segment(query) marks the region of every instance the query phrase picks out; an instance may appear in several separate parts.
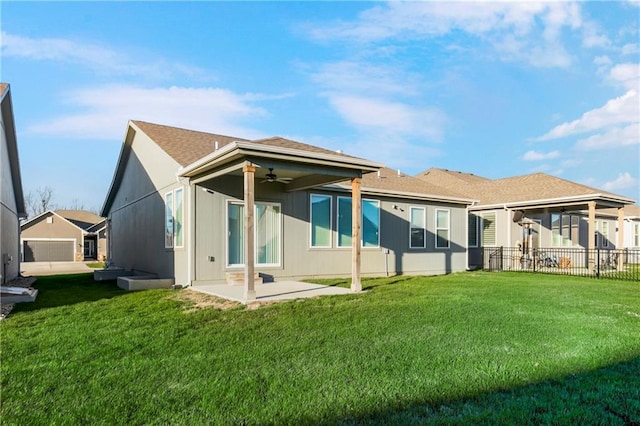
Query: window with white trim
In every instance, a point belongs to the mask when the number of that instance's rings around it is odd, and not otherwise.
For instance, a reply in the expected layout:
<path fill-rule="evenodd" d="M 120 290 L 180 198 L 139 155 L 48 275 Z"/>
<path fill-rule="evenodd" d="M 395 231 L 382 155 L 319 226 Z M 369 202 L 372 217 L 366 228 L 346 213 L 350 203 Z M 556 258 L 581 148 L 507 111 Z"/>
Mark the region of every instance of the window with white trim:
<path fill-rule="evenodd" d="M 639 223 L 635 223 L 633 226 L 633 246 L 636 247 L 640 247 L 640 225 Z"/>
<path fill-rule="evenodd" d="M 165 194 L 165 248 L 173 248 L 174 242 L 174 229 L 173 206 L 173 192 L 169 192 Z"/>
<path fill-rule="evenodd" d="M 571 247 L 579 244 L 579 231 L 580 217 L 575 215 L 561 214 L 557 214 L 551 214 L 552 242 L 552 247 Z"/>
<path fill-rule="evenodd" d="M 380 200 L 362 199 L 362 247 L 379 247 L 380 225 Z M 352 245 L 352 201 L 350 197 L 338 197 L 337 222 L 338 247 L 347 247 Z"/>
<path fill-rule="evenodd" d="M 281 208 L 279 203 L 260 203 L 255 203 L 254 218 L 255 246 L 255 265 L 260 266 L 280 266 L 281 250 Z M 232 266 L 244 266 L 244 248 L 245 244 L 244 227 L 244 204 L 240 202 L 230 201 L 227 206 L 227 265 Z"/>
<path fill-rule="evenodd" d="M 601 234 L 602 232 L 602 247 L 608 247 L 609 245 L 609 222 L 607 221 L 603 221 L 601 225 L 602 225 Z"/>
<path fill-rule="evenodd" d="M 496 213 L 487 213 L 482 216 L 482 246 L 496 246 Z"/>
<path fill-rule="evenodd" d="M 410 207 L 410 248 L 426 248 L 426 209 L 423 207 Z"/>
<path fill-rule="evenodd" d="M 311 194 L 310 199 L 310 243 L 311 247 L 329 248 L 332 244 L 331 231 L 331 219 L 332 197 L 327 195 Z"/>
<path fill-rule="evenodd" d="M 480 221 L 478 216 L 474 214 L 469 212 L 468 215 L 468 246 L 472 248 L 478 247 L 478 238 L 479 230 L 478 226 Z"/>
<path fill-rule="evenodd" d="M 436 209 L 436 248 L 450 248 L 450 211 L 447 209 Z"/>
<path fill-rule="evenodd" d="M 176 248 L 180 248 L 184 246 L 183 220 L 184 210 L 184 198 L 183 194 L 184 192 L 182 188 L 179 188 L 174 191 L 174 219 L 173 223 L 174 231 L 174 245 Z"/>

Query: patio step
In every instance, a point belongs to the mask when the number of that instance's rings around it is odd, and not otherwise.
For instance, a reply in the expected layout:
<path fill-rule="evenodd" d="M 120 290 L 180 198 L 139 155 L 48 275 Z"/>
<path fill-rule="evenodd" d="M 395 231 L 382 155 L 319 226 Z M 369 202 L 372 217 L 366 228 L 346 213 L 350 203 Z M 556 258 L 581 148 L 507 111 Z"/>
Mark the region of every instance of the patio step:
<path fill-rule="evenodd" d="M 244 276 L 245 278 L 244 272 L 226 272 L 226 278 L 227 284 L 232 286 L 237 285 L 239 286 L 244 285 Z M 258 272 L 254 272 L 254 284 L 263 284 L 263 279 Z"/>

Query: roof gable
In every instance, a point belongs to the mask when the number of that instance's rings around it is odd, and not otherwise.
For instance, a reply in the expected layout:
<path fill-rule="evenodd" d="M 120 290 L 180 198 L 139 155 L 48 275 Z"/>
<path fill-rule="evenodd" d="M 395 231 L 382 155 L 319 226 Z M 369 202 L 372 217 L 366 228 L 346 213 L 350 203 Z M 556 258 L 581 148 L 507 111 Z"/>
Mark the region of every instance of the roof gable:
<path fill-rule="evenodd" d="M 172 158 L 183 167 L 196 161 L 215 151 L 215 150 L 236 141 L 247 141 L 246 139 L 191 130 L 161 125 L 140 121 L 131 121 L 136 126 L 148 136 L 162 149 Z"/>
<path fill-rule="evenodd" d="M 56 213 L 70 222 L 83 229 L 88 231 L 90 228 L 103 221 L 103 218 L 91 212 L 84 210 L 56 210 Z"/>
<path fill-rule="evenodd" d="M 10 85 L 6 83 L 0 83 L 0 112 L 2 115 L 3 128 L 6 138 L 6 147 L 8 156 L 13 190 L 15 199 L 17 214 L 19 218 L 26 218 L 27 216 L 22 184 L 16 134 L 15 125 L 11 95 Z"/>

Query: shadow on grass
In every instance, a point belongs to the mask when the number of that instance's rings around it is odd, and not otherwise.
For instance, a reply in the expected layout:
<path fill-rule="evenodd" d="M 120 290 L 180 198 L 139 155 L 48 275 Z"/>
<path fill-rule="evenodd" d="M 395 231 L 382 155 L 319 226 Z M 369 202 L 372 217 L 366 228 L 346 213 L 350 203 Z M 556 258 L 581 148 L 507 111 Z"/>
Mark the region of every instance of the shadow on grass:
<path fill-rule="evenodd" d="M 611 424 L 640 425 L 640 357 L 628 361 L 598 369 L 561 378 L 551 379 L 544 382 L 486 393 L 475 397 L 437 403 L 417 401 L 408 406 L 388 409 L 353 418 L 333 420 L 324 424 L 358 425 L 363 424 L 542 424 Z"/>
<path fill-rule="evenodd" d="M 116 281 L 93 281 L 93 274 L 88 273 L 84 274 L 40 276 L 32 286 L 38 290 L 38 294 L 36 300 L 32 303 L 24 303 L 16 304 L 14 312 L 24 312 L 33 311 L 44 308 L 49 308 L 107 299 L 126 294 L 126 292 L 118 287 Z"/>
<path fill-rule="evenodd" d="M 383 278 L 375 277 L 362 279 L 362 286 L 364 290 L 396 284 L 415 279 L 415 276 L 399 275 L 394 277 Z M 336 278 L 334 279 L 307 279 L 302 281 L 306 282 L 324 285 L 330 287 L 338 287 L 349 288 L 351 284 L 351 279 L 347 278 Z"/>

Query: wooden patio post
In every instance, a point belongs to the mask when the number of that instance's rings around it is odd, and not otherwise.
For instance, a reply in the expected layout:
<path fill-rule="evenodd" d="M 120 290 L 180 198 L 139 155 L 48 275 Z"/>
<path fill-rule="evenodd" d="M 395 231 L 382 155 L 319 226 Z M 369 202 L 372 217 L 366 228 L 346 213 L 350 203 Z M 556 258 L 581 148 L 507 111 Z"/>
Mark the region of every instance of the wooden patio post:
<path fill-rule="evenodd" d="M 617 260 L 617 268 L 620 272 L 625 268 L 623 263 L 624 259 L 623 251 L 624 247 L 624 206 L 619 208 L 618 209 L 618 230 L 617 247 L 616 245 L 618 259 Z"/>
<path fill-rule="evenodd" d="M 362 291 L 361 276 L 361 244 L 362 234 L 361 230 L 362 216 L 361 185 L 361 178 L 351 178 L 352 188 L 352 277 L 351 290 L 354 292 L 358 292 Z"/>
<path fill-rule="evenodd" d="M 256 167 L 248 164 L 243 167 L 244 181 L 244 274 L 244 300 L 248 302 L 256 300 L 255 281 L 254 276 L 255 270 L 254 247 L 255 243 L 254 228 L 254 209 L 255 203 L 254 180 Z"/>
<path fill-rule="evenodd" d="M 589 202 L 588 205 L 588 268 L 590 273 L 593 273 L 595 270 L 595 255 L 596 257 L 595 248 L 595 212 L 596 202 Z"/>

